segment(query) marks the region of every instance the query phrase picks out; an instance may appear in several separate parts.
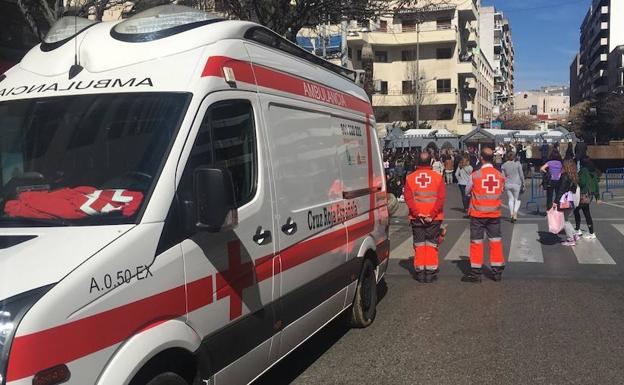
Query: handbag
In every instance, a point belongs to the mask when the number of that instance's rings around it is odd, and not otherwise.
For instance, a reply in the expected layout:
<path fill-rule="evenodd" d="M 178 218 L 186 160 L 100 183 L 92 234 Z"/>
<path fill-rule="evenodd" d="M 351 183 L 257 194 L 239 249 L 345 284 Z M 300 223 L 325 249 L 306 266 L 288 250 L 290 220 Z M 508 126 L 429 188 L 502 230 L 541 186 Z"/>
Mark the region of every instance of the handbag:
<path fill-rule="evenodd" d="M 577 185 L 573 195 L 572 197 L 572 201 L 574 205 L 574 207 L 578 207 L 578 206 L 580 202 L 580 187 Z"/>
<path fill-rule="evenodd" d="M 554 234 L 561 232 L 564 227 L 564 217 L 563 213 L 553 208 L 551 208 L 547 213 L 547 217 L 549 229 L 550 232 Z"/>
<path fill-rule="evenodd" d="M 563 210 L 564 209 L 568 209 L 572 208 L 574 196 L 570 190 L 562 195 L 558 204 L 558 208 Z"/>

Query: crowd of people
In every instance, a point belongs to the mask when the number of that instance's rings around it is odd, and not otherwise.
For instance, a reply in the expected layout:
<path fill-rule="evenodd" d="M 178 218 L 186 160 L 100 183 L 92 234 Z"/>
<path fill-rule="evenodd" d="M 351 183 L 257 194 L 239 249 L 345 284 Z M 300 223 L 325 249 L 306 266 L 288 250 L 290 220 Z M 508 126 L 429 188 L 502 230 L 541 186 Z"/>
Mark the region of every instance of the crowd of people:
<path fill-rule="evenodd" d="M 490 243 L 490 261 L 494 280 L 500 281 L 504 263 L 502 248 L 500 226 L 502 195 L 505 191 L 508 199 L 509 218 L 512 223 L 516 222 L 521 204 L 521 196 L 525 189 L 525 172 L 527 165 L 526 149 L 521 145 L 500 145 L 493 148 L 484 147 L 478 154 L 476 148 L 470 147 L 465 151 L 449 150 L 384 149 L 384 167 L 388 181 L 388 191 L 407 203 L 413 232 L 415 252 L 414 265 L 418 280 L 431 283 L 437 275 L 438 269 L 437 248 L 444 236 L 443 213 L 447 186 L 456 183 L 461 197 L 461 209 L 470 220 L 471 239 L 470 250 L 471 271 L 463 279 L 470 282 L 480 282 L 483 262 L 483 241 L 485 233 Z M 596 237 L 590 210 L 591 201 L 600 202 L 599 185 L 600 173 L 587 154 L 585 145 L 581 142 L 574 148 L 571 144 L 561 148 L 557 145 L 546 145 L 539 170 L 543 175 L 543 188 L 546 192 L 546 207 L 563 217 L 565 236 L 561 243 L 566 246 L 574 246 L 581 238 L 592 239 Z M 589 231 L 585 235 L 580 229 L 582 211 Z M 574 215 L 575 227 L 570 222 L 570 215 Z"/>

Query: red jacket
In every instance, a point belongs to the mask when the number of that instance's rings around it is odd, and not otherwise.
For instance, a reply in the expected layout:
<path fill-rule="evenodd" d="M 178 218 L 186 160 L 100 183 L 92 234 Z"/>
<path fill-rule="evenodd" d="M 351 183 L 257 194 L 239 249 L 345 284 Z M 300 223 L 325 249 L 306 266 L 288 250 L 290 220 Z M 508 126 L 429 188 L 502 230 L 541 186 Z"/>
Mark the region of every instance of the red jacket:
<path fill-rule="evenodd" d="M 499 171 L 490 165 L 482 167 L 480 170 L 475 171 L 471 176 L 471 196 L 469 214 L 471 217 L 482 218 L 497 218 L 501 216 L 500 205 L 501 207 L 501 201 L 500 197 L 503 191 L 505 183 L 505 179 Z"/>
<path fill-rule="evenodd" d="M 409 209 L 409 215 L 410 219 L 416 219 L 421 216 L 430 217 L 437 221 L 443 220 L 444 216 L 443 210 L 445 197 L 445 184 L 441 175 L 434 171 L 429 167 L 418 167 L 415 171 L 407 176 L 404 191 L 404 195 L 405 201 Z"/>

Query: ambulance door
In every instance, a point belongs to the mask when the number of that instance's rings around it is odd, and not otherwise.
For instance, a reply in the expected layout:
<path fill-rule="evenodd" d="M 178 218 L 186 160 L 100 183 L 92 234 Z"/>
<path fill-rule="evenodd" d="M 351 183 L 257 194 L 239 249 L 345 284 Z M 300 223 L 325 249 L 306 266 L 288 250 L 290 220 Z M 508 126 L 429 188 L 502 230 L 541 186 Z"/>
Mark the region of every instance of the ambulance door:
<path fill-rule="evenodd" d="M 188 321 L 204 340 L 198 354 L 204 368 L 208 368 L 218 384 L 237 384 L 249 382 L 268 366 L 272 339 L 276 331 L 273 305 L 275 249 L 270 177 L 265 138 L 262 129 L 256 93 L 240 91 L 226 91 L 211 94 L 204 100 L 187 145 L 192 146 L 188 160 L 179 170 L 181 177 L 178 197 L 186 210 L 203 202 L 193 202 L 193 175 L 199 166 L 228 170 L 232 176 L 238 210 L 238 224 L 233 228 L 215 232 L 196 230 L 182 243 L 186 272 L 188 305 L 189 309 Z"/>
<path fill-rule="evenodd" d="M 281 269 L 281 297 L 279 301 L 279 319 L 284 329 L 281 335 L 280 355 L 286 354 L 340 311 L 344 303 L 345 294 L 340 294 L 350 278 L 344 268 L 346 257 L 346 231 L 341 219 L 341 209 L 343 205 L 342 188 L 337 153 L 340 141 L 338 129 L 332 125 L 330 113 L 321 107 L 278 96 L 261 95 L 267 129 L 276 195 L 275 220 L 276 236 L 279 242 Z"/>

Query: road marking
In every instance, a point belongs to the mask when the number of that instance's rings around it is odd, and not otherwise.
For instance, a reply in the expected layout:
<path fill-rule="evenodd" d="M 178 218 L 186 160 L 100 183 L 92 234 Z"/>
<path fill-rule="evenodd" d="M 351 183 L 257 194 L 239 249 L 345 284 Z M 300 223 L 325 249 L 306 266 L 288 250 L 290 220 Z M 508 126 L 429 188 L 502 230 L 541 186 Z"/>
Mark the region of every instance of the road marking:
<path fill-rule="evenodd" d="M 516 224 L 513 229 L 513 232 L 508 261 L 513 262 L 522 262 L 543 263 L 544 261 L 541 244 L 537 241 L 538 231 L 538 224 Z"/>
<path fill-rule="evenodd" d="M 598 239 L 588 240 L 584 239 L 580 239 L 572 249 L 573 249 L 579 264 L 596 264 L 615 265 L 616 263 L 605 249 Z M 615 225 L 617 229 L 617 225 Z"/>
<path fill-rule="evenodd" d="M 603 204 L 605 204 L 609 206 L 620 208 L 624 208 L 624 206 L 622 205 L 617 204 L 609 202 L 604 202 L 603 200 Z"/>
<path fill-rule="evenodd" d="M 467 260 L 469 256 L 470 232 L 470 228 L 465 228 L 460 236 L 444 259 L 447 260 L 452 261 Z"/>
<path fill-rule="evenodd" d="M 413 239 L 411 233 L 406 239 L 397 246 L 392 249 L 390 255 L 390 259 L 397 259 L 402 260 L 407 259 L 413 256 L 414 252 Z"/>

